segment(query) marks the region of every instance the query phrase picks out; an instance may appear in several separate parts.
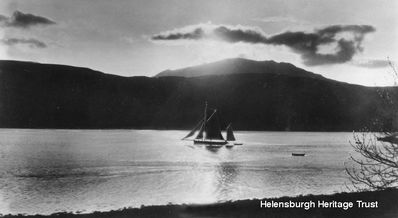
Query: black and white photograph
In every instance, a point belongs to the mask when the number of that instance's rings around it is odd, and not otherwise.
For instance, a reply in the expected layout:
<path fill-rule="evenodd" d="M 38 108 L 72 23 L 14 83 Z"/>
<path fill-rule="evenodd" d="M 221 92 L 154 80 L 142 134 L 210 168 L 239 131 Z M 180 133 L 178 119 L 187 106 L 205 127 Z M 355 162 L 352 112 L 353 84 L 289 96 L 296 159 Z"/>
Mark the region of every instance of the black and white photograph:
<path fill-rule="evenodd" d="M 11 218 L 119 218 L 132 217 L 155 218 L 277 218 L 324 217 L 398 218 L 398 1 L 392 0 L 81 0 L 0 0 L 0 217 Z"/>

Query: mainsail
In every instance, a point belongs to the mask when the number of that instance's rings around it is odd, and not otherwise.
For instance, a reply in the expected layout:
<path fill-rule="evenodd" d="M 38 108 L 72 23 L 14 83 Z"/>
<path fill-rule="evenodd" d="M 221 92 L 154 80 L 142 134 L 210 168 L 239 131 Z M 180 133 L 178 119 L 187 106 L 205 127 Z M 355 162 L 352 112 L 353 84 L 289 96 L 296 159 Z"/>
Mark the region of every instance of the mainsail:
<path fill-rule="evenodd" d="M 223 136 L 222 136 L 218 118 L 216 114 L 217 110 L 214 110 L 213 114 L 210 116 L 206 123 L 205 130 L 205 139 L 211 139 L 224 140 Z"/>
<path fill-rule="evenodd" d="M 229 124 L 226 129 L 227 134 L 226 139 L 227 137 L 227 141 L 234 141 L 236 140 L 234 135 L 233 133 L 232 126 L 233 125 Z"/>
<path fill-rule="evenodd" d="M 197 139 L 203 139 L 203 134 L 205 126 L 203 121 L 202 124 L 198 134 L 196 138 Z"/>

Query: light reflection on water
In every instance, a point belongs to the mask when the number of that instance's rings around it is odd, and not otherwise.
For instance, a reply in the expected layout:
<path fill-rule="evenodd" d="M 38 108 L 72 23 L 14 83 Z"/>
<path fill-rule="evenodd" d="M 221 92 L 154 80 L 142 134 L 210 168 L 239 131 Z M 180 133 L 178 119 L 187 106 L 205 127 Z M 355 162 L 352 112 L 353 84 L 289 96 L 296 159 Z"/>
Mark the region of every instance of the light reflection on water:
<path fill-rule="evenodd" d="M 286 195 L 329 193 L 344 190 L 344 183 L 348 181 L 344 171 L 344 164 L 352 151 L 349 141 L 353 137 L 351 133 L 266 132 L 236 132 L 237 138 L 246 144 L 239 147 L 210 150 L 200 146 L 194 146 L 190 142 L 178 140 L 187 133 L 183 131 L 121 130 L 46 130 L 2 129 L 0 133 L 0 213 L 36 213 L 47 214 L 62 211 L 75 211 L 89 212 L 95 210 L 109 210 L 132 206 L 174 203 L 203 203 L 250 198 L 272 197 Z M 292 157 L 291 152 L 306 152 L 306 157 Z"/>

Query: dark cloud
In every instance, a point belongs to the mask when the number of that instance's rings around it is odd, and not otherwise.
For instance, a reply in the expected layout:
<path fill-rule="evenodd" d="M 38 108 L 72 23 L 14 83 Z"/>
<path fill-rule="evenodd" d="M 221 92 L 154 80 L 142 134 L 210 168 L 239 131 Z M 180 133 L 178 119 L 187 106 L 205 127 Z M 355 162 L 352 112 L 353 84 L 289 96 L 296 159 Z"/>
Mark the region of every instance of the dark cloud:
<path fill-rule="evenodd" d="M 287 32 L 272 36 L 267 39 L 267 44 L 284 45 L 289 47 L 302 56 L 303 60 L 306 65 L 317 65 L 339 63 L 343 63 L 351 60 L 354 55 L 362 50 L 361 44 L 365 35 L 365 34 L 376 31 L 372 26 L 364 25 L 335 25 L 320 29 L 319 29 L 312 33 L 298 32 Z M 319 53 L 319 47 L 330 44 L 335 45 L 335 49 L 327 54 Z M 350 37 L 346 38 L 343 36 L 339 37 L 337 36 L 342 33 L 347 33 Z"/>
<path fill-rule="evenodd" d="M 359 37 L 356 39 L 362 39 L 364 34 L 375 31 L 375 28 L 371 26 L 367 25 L 334 25 L 319 30 L 316 32 L 321 35 L 331 37 L 335 36 L 337 33 L 344 32 L 351 32 L 356 34 L 355 37 Z"/>
<path fill-rule="evenodd" d="M 55 22 L 49 19 L 44 17 L 31 14 L 25 13 L 19 11 L 15 11 L 10 18 L 2 15 L 0 15 L 0 22 L 5 26 L 9 27 L 24 28 L 28 28 L 32 26 L 41 25 L 50 25 L 55 24 Z"/>
<path fill-rule="evenodd" d="M 251 30 L 249 29 L 245 30 L 239 29 L 231 29 L 224 26 L 221 26 L 214 29 L 213 32 L 214 33 L 216 37 L 220 38 L 222 40 L 233 43 L 239 42 L 256 43 L 264 43 L 266 42 L 266 38 L 259 32 L 255 30 Z"/>
<path fill-rule="evenodd" d="M 1 42 L 6 45 L 12 46 L 20 44 L 24 44 L 27 45 L 32 48 L 46 48 L 47 46 L 45 43 L 36 39 L 31 38 L 27 39 L 23 38 L 8 38 L 6 39 L 2 39 Z"/>
<path fill-rule="evenodd" d="M 363 49 L 361 45 L 364 37 L 367 33 L 376 31 L 374 27 L 367 25 L 335 25 L 316 30 L 309 33 L 300 31 L 296 32 L 286 32 L 274 35 L 268 36 L 258 30 L 252 29 L 234 28 L 226 26 L 196 27 L 193 31 L 180 32 L 176 31 L 153 36 L 151 40 L 172 40 L 187 39 L 191 40 L 212 39 L 220 40 L 232 43 L 242 42 L 249 43 L 258 43 L 272 45 L 281 45 L 289 47 L 295 52 L 301 55 L 305 65 L 317 65 L 341 63 L 350 61 L 356 53 L 361 52 Z M 334 46 L 334 49 L 326 53 L 320 51 L 321 46 Z"/>

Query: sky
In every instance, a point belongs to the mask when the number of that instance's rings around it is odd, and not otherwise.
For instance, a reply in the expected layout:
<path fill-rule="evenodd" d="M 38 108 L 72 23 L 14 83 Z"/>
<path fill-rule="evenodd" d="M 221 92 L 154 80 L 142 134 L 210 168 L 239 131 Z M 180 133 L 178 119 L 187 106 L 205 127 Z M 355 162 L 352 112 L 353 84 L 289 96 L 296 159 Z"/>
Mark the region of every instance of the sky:
<path fill-rule="evenodd" d="M 273 60 L 279 62 L 288 62 L 307 70 L 339 81 L 370 86 L 394 85 L 394 74 L 389 62 L 395 65 L 398 61 L 398 1 L 390 0 L 330 0 L 326 1 L 316 0 L 105 0 L 0 0 L 0 59 L 29 61 L 86 67 L 107 73 L 125 76 L 152 76 L 164 70 L 182 68 L 237 57 L 256 60 Z"/>

